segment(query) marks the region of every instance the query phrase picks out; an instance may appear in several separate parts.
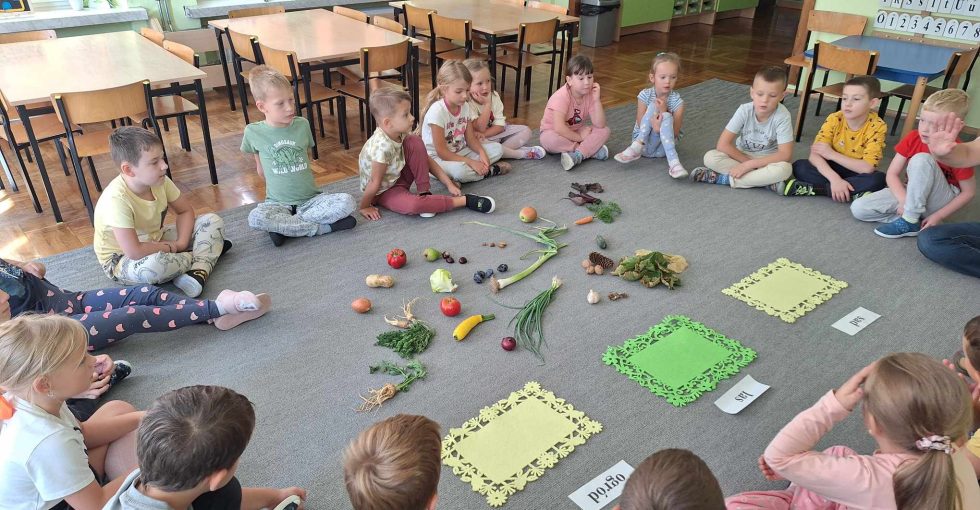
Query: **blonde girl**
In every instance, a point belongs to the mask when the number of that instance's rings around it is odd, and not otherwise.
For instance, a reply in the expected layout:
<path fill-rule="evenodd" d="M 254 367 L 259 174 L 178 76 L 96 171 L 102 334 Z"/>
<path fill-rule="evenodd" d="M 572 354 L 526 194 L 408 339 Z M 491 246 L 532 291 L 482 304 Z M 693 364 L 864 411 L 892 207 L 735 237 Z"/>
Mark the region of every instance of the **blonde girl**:
<path fill-rule="evenodd" d="M 488 63 L 481 59 L 468 59 L 463 63 L 471 73 L 472 81 L 469 91 L 469 101 L 471 120 L 478 137 L 487 140 L 501 143 L 504 158 L 513 159 L 541 159 L 547 154 L 541 146 L 526 146 L 532 134 L 528 126 L 507 123 L 501 98 L 494 89 Z"/>
<path fill-rule="evenodd" d="M 0 499 L 5 509 L 47 509 L 71 507 L 76 510 L 100 510 L 121 485 L 126 475 L 136 467 L 135 433 L 142 416 L 128 403 L 117 401 L 107 402 L 87 421 L 79 423 L 70 412 L 65 402 L 67 398 L 85 392 L 96 375 L 95 359 L 87 353 L 87 334 L 80 322 L 58 315 L 29 315 L 17 317 L 0 325 L 0 387 L 4 392 L 0 408 L 0 481 Z"/>
<path fill-rule="evenodd" d="M 488 141 L 481 143 L 470 121 L 472 117 L 467 103 L 472 77 L 466 66 L 460 60 L 448 60 L 440 67 L 437 77 L 437 86 L 428 94 L 422 115 L 423 121 L 418 128 L 428 153 L 453 180 L 461 183 L 477 181 L 489 177 L 508 173 L 511 165 L 498 162 L 503 152 L 501 144 Z"/>
<path fill-rule="evenodd" d="M 967 510 L 980 508 L 980 490 L 972 467 L 960 448 L 972 423 L 972 408 L 966 384 L 938 361 L 918 353 L 899 353 L 890 355 L 862 369 L 835 391 L 828 392 L 814 406 L 798 415 L 774 438 L 759 461 L 761 472 L 769 480 L 788 480 L 792 482 L 786 490 L 746 493 L 727 498 L 727 509 L 784 509 Z M 873 455 L 859 455 L 848 447 L 836 446 L 822 452 L 811 450 L 835 424 L 845 419 L 862 401 L 865 426 L 879 447 Z"/>
<path fill-rule="evenodd" d="M 600 86 L 594 81 L 594 70 L 592 61 L 586 55 L 575 55 L 567 64 L 565 74 L 566 84 L 553 93 L 546 106 L 546 110 L 541 120 L 540 142 L 548 153 L 561 153 L 560 161 L 564 170 L 568 171 L 586 159 L 607 160 L 610 152 L 605 144 L 610 134 L 600 96 Z M 588 120 L 592 125 L 585 125 Z"/>
<path fill-rule="evenodd" d="M 613 158 L 622 163 L 631 162 L 641 157 L 654 158 L 667 157 L 669 175 L 674 178 L 684 178 L 689 174 L 679 161 L 675 140 L 681 130 L 685 107 L 680 95 L 674 90 L 680 69 L 680 57 L 674 52 L 660 52 L 653 59 L 648 77 L 652 86 L 641 91 L 638 95 L 636 122 L 633 129 L 631 145 Z"/>

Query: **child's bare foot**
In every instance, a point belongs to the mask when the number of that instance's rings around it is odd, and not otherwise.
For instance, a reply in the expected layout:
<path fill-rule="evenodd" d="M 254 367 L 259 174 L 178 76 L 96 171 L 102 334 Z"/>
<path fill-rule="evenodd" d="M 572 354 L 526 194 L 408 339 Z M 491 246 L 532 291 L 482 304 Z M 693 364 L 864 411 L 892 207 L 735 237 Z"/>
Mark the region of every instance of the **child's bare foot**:
<path fill-rule="evenodd" d="M 265 314 L 271 306 L 271 297 L 267 294 L 254 294 L 248 291 L 241 291 L 223 290 L 218 296 L 215 301 L 222 315 L 212 321 L 218 330 L 228 330 L 244 322 L 258 318 Z"/>

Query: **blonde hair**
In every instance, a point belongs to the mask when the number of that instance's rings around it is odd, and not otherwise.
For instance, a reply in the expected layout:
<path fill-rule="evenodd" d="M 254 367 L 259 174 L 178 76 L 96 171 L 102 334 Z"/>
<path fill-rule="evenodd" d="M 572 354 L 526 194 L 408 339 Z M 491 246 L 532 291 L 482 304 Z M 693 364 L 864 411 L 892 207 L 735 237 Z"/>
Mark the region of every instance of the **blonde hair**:
<path fill-rule="evenodd" d="M 436 80 L 437 84 L 427 95 L 425 105 L 422 109 L 420 114 L 421 120 L 416 128 L 415 133 L 420 134 L 428 111 L 432 104 L 444 97 L 442 89 L 459 80 L 463 80 L 467 85 L 467 89 L 472 82 L 472 76 L 466 65 L 460 60 L 447 60 L 439 69 Z"/>
<path fill-rule="evenodd" d="M 468 59 L 462 62 L 471 73 L 471 76 L 477 72 L 490 69 L 489 65 L 487 61 L 483 59 L 475 59 Z"/>
<path fill-rule="evenodd" d="M 932 358 L 920 353 L 895 353 L 879 360 L 864 384 L 864 410 L 873 417 L 883 434 L 894 443 L 918 457 L 901 464 L 893 476 L 895 499 L 899 510 L 963 509 L 951 455 L 941 450 L 927 449 L 923 451 L 918 448 L 916 442 L 924 437 L 947 436 L 951 445 L 959 443 L 967 434 L 973 420 L 970 393 L 954 373 Z"/>
<path fill-rule="evenodd" d="M 397 107 L 404 102 L 412 103 L 412 98 L 408 91 L 402 87 L 390 85 L 385 85 L 373 91 L 370 96 L 369 105 L 370 111 L 375 120 L 380 123 L 382 119 L 390 117 L 394 114 Z"/>
<path fill-rule="evenodd" d="M 287 78 L 279 72 L 265 65 L 258 65 L 250 70 L 248 74 L 248 80 L 253 98 L 257 101 L 264 100 L 269 92 L 273 90 L 287 91 L 292 94 L 292 86 Z"/>
<path fill-rule="evenodd" d="M 725 506 L 723 493 L 717 480 L 703 460 L 693 453 L 684 449 L 664 449 L 646 458 L 627 479 L 620 502 L 620 510 L 722 510 Z"/>
<path fill-rule="evenodd" d="M 427 417 L 414 415 L 400 414 L 375 424 L 360 433 L 349 445 L 344 453 L 344 480 L 354 510 L 370 510 L 423 509 L 437 492 L 440 470 L 441 439 L 438 424 Z"/>
<path fill-rule="evenodd" d="M 80 350 L 84 351 L 88 343 L 88 334 L 80 322 L 60 315 L 34 315 L 29 314 L 19 316 L 0 324 L 0 388 L 6 390 L 21 391 L 28 390 L 38 378 L 47 376 L 61 368 L 66 362 L 74 360 Z"/>
<path fill-rule="evenodd" d="M 653 75 L 656 71 L 656 67 L 660 64 L 666 62 L 673 63 L 679 72 L 681 68 L 681 60 L 678 54 L 671 52 L 659 52 L 653 59 L 651 63 L 650 72 Z"/>
<path fill-rule="evenodd" d="M 967 92 L 959 89 L 945 89 L 936 92 L 928 97 L 922 105 L 922 110 L 940 113 L 954 112 L 959 118 L 963 119 L 969 111 L 969 96 Z"/>

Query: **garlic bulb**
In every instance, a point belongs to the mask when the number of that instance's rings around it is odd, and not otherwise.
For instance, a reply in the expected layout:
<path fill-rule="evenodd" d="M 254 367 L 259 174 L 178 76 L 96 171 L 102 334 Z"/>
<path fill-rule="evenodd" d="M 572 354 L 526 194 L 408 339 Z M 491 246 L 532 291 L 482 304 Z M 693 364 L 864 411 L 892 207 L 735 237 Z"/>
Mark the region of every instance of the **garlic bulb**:
<path fill-rule="evenodd" d="M 590 304 L 595 304 L 601 299 L 599 293 L 591 289 L 590 290 L 587 295 L 587 302 Z"/>

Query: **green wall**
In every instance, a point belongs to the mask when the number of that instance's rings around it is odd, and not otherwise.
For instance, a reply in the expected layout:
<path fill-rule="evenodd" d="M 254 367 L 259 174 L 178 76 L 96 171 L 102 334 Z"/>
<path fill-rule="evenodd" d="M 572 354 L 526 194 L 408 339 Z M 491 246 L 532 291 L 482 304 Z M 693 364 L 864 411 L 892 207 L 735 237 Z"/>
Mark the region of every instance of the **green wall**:
<path fill-rule="evenodd" d="M 824 10 L 868 16 L 868 23 L 864 33 L 869 34 L 874 30 L 874 17 L 879 9 L 878 1 L 865 0 L 861 1 L 847 0 L 816 0 L 815 9 Z M 971 79 L 968 91 L 971 97 L 971 110 L 966 119 L 966 124 L 975 127 L 980 126 L 980 110 L 976 107 L 979 103 L 976 98 L 980 97 L 980 79 Z M 840 38 L 840 35 L 815 33 L 810 42 L 811 47 L 816 40 L 831 41 Z M 886 81 L 882 81 L 882 88 L 885 92 L 902 84 Z M 930 85 L 941 87 L 942 83 L 942 77 L 930 83 Z M 893 101 L 896 108 L 898 103 Z M 887 10 L 897 10 L 889 8 Z M 804 80 L 806 75 L 804 72 Z"/>

